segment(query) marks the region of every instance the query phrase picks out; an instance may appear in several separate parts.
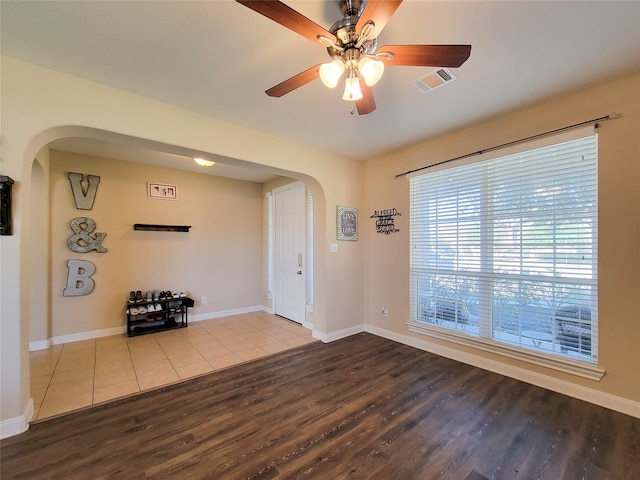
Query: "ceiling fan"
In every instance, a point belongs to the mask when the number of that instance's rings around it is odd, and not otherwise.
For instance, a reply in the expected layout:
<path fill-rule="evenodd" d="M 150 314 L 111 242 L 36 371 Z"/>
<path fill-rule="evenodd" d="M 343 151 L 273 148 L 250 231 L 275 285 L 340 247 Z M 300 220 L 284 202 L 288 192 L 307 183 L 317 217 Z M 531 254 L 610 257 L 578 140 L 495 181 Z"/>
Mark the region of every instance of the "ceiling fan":
<path fill-rule="evenodd" d="M 343 16 L 328 31 L 278 0 L 235 0 L 243 5 L 326 48 L 333 61 L 316 65 L 265 91 L 269 96 L 280 97 L 318 78 L 329 88 L 335 87 L 344 72 L 346 77 L 343 99 L 354 103 L 360 116 L 370 113 L 377 109 L 371 87 L 376 84 L 383 74 L 385 64 L 391 66 L 412 66 L 459 67 L 470 57 L 471 45 L 387 45 L 378 49 L 377 38 L 403 0 L 369 0 L 363 10 L 363 0 L 340 0 L 340 10 Z"/>

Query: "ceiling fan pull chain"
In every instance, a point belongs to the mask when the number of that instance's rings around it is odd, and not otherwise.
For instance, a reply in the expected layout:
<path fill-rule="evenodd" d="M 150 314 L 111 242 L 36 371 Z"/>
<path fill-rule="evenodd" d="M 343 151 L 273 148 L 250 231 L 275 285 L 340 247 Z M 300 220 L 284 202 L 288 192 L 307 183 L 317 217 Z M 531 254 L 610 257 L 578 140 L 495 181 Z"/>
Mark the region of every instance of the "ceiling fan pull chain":
<path fill-rule="evenodd" d="M 351 107 L 350 112 L 349 110 L 350 115 L 354 115 L 355 111 L 355 102 L 351 102 Z"/>

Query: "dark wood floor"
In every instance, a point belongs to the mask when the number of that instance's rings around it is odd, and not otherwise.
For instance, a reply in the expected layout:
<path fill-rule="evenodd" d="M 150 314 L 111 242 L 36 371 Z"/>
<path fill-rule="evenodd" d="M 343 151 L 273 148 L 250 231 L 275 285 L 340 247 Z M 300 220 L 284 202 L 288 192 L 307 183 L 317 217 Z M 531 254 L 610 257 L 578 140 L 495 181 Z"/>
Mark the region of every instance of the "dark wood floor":
<path fill-rule="evenodd" d="M 247 479 L 468 479 L 640 479 L 640 420 L 368 334 L 360 334 L 328 344 L 315 343 L 174 385 L 33 424 L 28 432 L 1 442 L 1 479 Z"/>

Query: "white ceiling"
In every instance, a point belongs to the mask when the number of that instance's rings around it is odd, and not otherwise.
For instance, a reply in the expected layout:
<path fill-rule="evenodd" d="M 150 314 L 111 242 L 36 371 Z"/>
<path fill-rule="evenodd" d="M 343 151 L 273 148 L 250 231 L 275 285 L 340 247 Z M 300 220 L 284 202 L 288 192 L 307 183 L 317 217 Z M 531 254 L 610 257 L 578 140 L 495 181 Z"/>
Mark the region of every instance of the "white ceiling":
<path fill-rule="evenodd" d="M 231 0 L 205 1 L 1 1 L 1 44 L 2 54 L 176 105 L 317 148 L 363 160 L 385 152 L 551 98 L 640 71 L 640 1 L 498 1 L 429 1 L 405 0 L 380 35 L 377 44 L 472 44 L 471 58 L 460 68 L 452 70 L 460 79 L 424 95 L 409 84 L 433 69 L 418 67 L 388 67 L 380 83 L 373 87 L 377 110 L 367 116 L 349 115 L 350 104 L 341 100 L 342 91 L 327 89 L 317 80 L 281 98 L 269 98 L 263 91 L 314 65 L 330 59 L 323 48 Z M 323 1 L 288 0 L 287 4 L 327 29 L 341 17 L 337 0 Z M 126 159 L 144 158 L 143 152 L 128 151 Z M 270 173 L 255 172 L 252 181 L 263 181 Z M 228 176 L 248 174 L 234 166 Z M 77 143 L 68 141 L 59 146 L 72 150 Z M 169 164 L 177 159 L 167 156 Z"/>

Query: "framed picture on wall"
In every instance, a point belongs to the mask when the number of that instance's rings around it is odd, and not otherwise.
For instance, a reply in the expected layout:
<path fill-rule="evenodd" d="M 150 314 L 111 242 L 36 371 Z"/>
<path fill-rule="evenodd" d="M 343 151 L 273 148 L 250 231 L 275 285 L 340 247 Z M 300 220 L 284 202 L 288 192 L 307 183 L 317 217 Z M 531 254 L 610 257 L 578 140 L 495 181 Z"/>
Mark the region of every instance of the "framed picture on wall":
<path fill-rule="evenodd" d="M 177 200 L 178 196 L 178 190 L 176 185 L 148 182 L 147 185 L 148 194 L 148 198 L 158 199 Z"/>
<path fill-rule="evenodd" d="M 337 206 L 337 240 L 350 241 L 358 241 L 358 211 L 356 208 L 343 206 Z"/>

